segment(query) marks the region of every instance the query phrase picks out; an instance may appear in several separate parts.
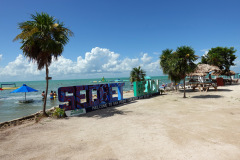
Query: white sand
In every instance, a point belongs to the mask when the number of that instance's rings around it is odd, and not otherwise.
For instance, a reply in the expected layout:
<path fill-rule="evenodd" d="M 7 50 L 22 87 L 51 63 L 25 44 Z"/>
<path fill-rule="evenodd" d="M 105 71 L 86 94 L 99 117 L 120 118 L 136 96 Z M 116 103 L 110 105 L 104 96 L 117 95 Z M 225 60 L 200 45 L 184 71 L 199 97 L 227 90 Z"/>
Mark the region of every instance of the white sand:
<path fill-rule="evenodd" d="M 208 92 L 187 92 L 187 98 L 183 99 L 183 93 L 168 92 L 168 94 L 147 99 L 138 100 L 130 104 L 96 111 L 87 114 L 83 116 L 57 120 L 48 118 L 44 119 L 37 124 L 32 122 L 0 131 L 0 160 L 11 159 L 56 159 L 107 160 L 128 160 L 130 159 L 137 160 L 141 159 L 158 160 L 240 160 L 240 85 L 233 85 L 225 87 L 219 87 L 218 92 L 212 89 Z"/>

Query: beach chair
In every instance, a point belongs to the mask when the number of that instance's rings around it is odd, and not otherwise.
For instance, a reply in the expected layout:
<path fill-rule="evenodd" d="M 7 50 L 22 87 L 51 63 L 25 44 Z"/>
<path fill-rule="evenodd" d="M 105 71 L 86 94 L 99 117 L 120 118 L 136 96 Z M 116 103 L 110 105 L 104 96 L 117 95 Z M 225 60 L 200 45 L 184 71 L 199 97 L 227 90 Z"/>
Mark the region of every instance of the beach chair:
<path fill-rule="evenodd" d="M 232 82 L 237 84 L 239 79 L 232 79 Z"/>
<path fill-rule="evenodd" d="M 165 90 L 169 91 L 174 90 L 174 86 L 173 83 L 167 83 L 167 87 L 166 85 Z"/>
<path fill-rule="evenodd" d="M 165 90 L 166 86 L 167 88 L 167 82 L 166 84 L 162 84 L 159 88 L 159 90 Z"/>
<path fill-rule="evenodd" d="M 181 83 L 177 83 L 174 87 L 175 90 L 179 90 L 180 84 Z"/>
<path fill-rule="evenodd" d="M 191 87 L 191 86 L 190 82 L 185 82 L 185 87 L 186 89 L 190 89 Z"/>

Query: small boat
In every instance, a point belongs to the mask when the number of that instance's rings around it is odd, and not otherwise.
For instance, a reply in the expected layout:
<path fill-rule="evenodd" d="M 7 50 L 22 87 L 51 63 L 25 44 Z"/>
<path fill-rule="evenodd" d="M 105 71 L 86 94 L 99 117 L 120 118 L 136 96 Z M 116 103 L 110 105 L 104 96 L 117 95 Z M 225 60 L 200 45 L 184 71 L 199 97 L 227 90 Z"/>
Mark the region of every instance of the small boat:
<path fill-rule="evenodd" d="M 99 83 L 103 82 L 107 82 L 109 81 L 105 80 L 104 76 L 100 81 L 92 81 L 92 83 Z"/>
<path fill-rule="evenodd" d="M 1 88 L 4 90 L 13 90 L 19 88 L 18 86 L 17 88 L 15 83 L 4 83 L 6 84 L 1 84 L 1 85 L 0 89 Z M 7 86 L 8 87 L 3 87 L 3 86 Z"/>
<path fill-rule="evenodd" d="M 114 82 L 123 82 L 123 80 L 117 79 L 118 80 L 114 80 Z"/>
<path fill-rule="evenodd" d="M 101 82 L 107 82 L 104 77 L 101 79 Z"/>
<path fill-rule="evenodd" d="M 109 82 L 123 82 L 123 80 L 117 79 L 116 80 L 112 80 Z"/>
<path fill-rule="evenodd" d="M 103 81 L 92 81 L 92 83 L 101 83 Z"/>

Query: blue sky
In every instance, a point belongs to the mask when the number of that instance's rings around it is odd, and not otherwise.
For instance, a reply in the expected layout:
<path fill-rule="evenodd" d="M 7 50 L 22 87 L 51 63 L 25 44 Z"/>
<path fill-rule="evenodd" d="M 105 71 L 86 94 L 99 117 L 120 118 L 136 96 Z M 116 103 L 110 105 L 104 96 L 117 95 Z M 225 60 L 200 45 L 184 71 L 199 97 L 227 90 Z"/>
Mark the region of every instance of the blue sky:
<path fill-rule="evenodd" d="M 0 20 L 1 24 L 0 37 L 0 81 L 31 80 L 44 80 L 44 71 L 37 71 L 36 65 L 28 62 L 22 54 L 20 41 L 14 42 L 12 40 L 20 31 L 17 26 L 19 22 L 30 20 L 30 15 L 39 12 L 46 12 L 55 17 L 61 21 L 74 32 L 74 37 L 71 37 L 69 42 L 66 46 L 61 58 L 58 62 L 54 61 L 50 69 L 50 74 L 57 79 L 80 78 L 92 78 L 105 76 L 110 77 L 128 76 L 131 68 L 140 65 L 146 70 L 148 75 L 163 75 L 158 64 L 159 56 L 164 49 L 168 48 L 175 49 L 179 46 L 186 45 L 191 46 L 195 51 L 197 55 L 201 56 L 208 50 L 216 46 L 233 47 L 238 50 L 235 55 L 239 56 L 240 46 L 240 23 L 239 19 L 240 13 L 239 7 L 240 1 L 234 0 L 180 0 L 165 1 L 157 0 L 84 0 L 43 0 L 39 1 L 21 0 L 9 0 L 7 1 L 1 1 L 0 10 Z M 231 68 L 239 73 L 240 57 L 236 60 L 237 66 Z"/>

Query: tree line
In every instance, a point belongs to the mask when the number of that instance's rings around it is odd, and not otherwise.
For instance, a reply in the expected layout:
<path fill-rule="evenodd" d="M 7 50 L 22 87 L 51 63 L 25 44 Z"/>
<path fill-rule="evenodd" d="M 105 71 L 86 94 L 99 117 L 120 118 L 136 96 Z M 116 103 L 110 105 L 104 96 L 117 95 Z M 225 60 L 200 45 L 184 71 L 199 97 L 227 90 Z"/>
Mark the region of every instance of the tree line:
<path fill-rule="evenodd" d="M 182 80 L 183 80 L 184 92 L 184 96 L 182 97 L 186 98 L 185 85 L 185 77 L 190 73 L 194 72 L 197 66 L 196 61 L 199 57 L 195 54 L 195 52 L 193 48 L 189 46 L 180 46 L 182 47 L 178 47 L 175 51 L 172 49 L 166 49 L 162 51 L 162 53 L 159 58 L 160 58 L 160 68 L 162 69 L 163 73 L 168 75 L 169 79 L 175 83 L 175 85 L 181 81 Z M 214 47 L 216 48 L 211 48 L 208 52 L 208 53 L 201 56 L 201 61 L 197 64 L 207 64 L 216 66 L 220 68 L 221 70 L 221 74 L 224 75 L 230 75 L 230 67 L 235 65 L 233 61 L 237 58 L 235 54 L 234 54 L 237 50 L 233 47 L 227 48 L 229 47 Z M 134 81 L 140 81 L 144 80 L 144 76 L 142 75 L 146 75 L 145 71 L 139 67 L 137 68 L 133 68 L 130 75 L 131 82 Z M 139 77 L 137 78 L 131 78 L 137 76 L 135 75 L 139 75 Z"/>

